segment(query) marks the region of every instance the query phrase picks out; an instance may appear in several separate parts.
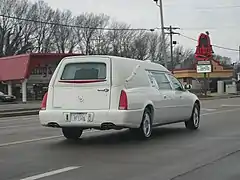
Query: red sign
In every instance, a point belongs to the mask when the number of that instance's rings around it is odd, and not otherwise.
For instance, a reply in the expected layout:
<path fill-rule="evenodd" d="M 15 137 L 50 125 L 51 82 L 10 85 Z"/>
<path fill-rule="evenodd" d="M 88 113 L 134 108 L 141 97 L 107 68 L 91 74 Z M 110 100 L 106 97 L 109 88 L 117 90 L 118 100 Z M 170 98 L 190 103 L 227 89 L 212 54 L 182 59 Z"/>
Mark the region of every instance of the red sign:
<path fill-rule="evenodd" d="M 201 61 L 207 60 L 211 58 L 212 58 L 213 50 L 212 51 L 212 46 L 210 40 L 210 38 L 208 34 L 201 33 L 198 39 L 198 45 L 196 50 L 195 55 L 196 60 Z"/>

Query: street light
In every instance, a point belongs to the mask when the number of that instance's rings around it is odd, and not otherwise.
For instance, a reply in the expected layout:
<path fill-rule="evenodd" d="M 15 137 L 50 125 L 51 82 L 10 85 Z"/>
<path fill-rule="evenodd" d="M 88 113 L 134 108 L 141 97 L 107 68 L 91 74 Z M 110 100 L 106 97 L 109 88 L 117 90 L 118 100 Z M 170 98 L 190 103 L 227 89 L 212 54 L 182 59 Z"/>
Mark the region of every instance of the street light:
<path fill-rule="evenodd" d="M 158 0 L 153 0 L 159 8 L 160 9 L 160 13 L 161 27 L 163 42 L 162 40 L 163 50 L 164 61 L 164 65 L 167 69 L 167 58 L 166 49 L 165 36 L 164 27 L 163 12 L 163 7 L 162 0 L 159 0 L 159 4 L 158 5 Z"/>

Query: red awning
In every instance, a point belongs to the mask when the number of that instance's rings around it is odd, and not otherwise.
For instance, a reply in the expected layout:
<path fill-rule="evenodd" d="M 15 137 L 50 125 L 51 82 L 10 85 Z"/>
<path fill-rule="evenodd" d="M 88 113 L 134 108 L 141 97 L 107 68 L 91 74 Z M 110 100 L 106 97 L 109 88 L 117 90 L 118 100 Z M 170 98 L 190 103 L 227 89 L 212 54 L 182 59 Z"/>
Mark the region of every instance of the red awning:
<path fill-rule="evenodd" d="M 15 56 L 0 58 L 0 81 L 17 80 L 19 80 L 24 79 L 27 73 L 29 60 L 29 55 L 18 55 L 20 56 Z"/>
<path fill-rule="evenodd" d="M 65 54 L 49 53 L 47 54 L 38 53 L 34 54 L 29 54 L 19 55 L 7 57 L 0 58 L 0 81 L 7 81 L 20 80 L 27 79 L 29 76 L 32 70 L 39 64 L 50 64 L 50 63 L 59 61 L 63 58 L 68 56 L 81 55 L 79 54 Z"/>

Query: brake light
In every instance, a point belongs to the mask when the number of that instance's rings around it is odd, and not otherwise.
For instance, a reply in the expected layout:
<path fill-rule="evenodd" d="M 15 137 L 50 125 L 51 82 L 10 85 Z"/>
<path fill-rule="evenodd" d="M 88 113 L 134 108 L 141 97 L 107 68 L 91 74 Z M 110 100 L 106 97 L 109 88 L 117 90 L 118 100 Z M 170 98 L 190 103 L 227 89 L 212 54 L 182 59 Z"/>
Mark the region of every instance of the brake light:
<path fill-rule="evenodd" d="M 128 108 L 128 100 L 126 92 L 123 90 L 121 92 L 119 103 L 119 110 L 127 110 Z"/>
<path fill-rule="evenodd" d="M 41 103 L 41 110 L 46 110 L 47 101 L 48 93 L 46 92 Z"/>

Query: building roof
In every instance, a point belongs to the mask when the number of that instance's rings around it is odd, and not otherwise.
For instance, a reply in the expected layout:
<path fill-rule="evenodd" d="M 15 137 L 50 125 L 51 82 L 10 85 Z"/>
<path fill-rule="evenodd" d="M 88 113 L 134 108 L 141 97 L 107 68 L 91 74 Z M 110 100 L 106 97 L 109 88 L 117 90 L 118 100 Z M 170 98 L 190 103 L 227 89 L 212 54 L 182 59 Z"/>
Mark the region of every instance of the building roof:
<path fill-rule="evenodd" d="M 30 76 L 31 72 L 36 66 L 40 64 L 43 65 L 48 64 L 52 62 L 56 62 L 67 56 L 81 55 L 79 54 L 68 54 L 48 53 L 33 53 L 31 54 L 27 54 L 12 56 L 0 58 L 0 81 L 6 81 L 21 80 L 26 79 Z"/>

